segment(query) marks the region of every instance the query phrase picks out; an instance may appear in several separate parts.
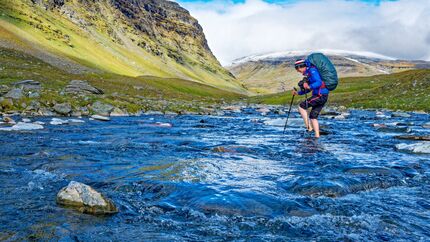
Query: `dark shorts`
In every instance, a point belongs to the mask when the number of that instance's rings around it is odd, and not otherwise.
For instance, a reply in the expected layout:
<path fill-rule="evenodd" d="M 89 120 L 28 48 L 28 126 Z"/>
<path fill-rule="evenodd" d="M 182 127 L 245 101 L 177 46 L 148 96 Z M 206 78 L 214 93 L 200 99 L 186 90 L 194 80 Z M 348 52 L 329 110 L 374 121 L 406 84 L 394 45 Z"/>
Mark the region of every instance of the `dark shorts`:
<path fill-rule="evenodd" d="M 318 96 L 313 96 L 307 99 L 307 103 L 306 105 L 306 100 L 300 103 L 300 107 L 304 109 L 306 109 L 312 107 L 312 109 L 309 116 L 310 119 L 317 119 L 321 111 L 328 99 L 328 95 L 322 95 Z"/>

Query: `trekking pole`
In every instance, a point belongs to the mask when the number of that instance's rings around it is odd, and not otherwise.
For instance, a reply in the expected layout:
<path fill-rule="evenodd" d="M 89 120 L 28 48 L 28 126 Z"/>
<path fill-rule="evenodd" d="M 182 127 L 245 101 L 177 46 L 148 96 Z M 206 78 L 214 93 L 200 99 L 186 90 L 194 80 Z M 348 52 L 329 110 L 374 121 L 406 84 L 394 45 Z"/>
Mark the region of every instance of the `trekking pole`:
<path fill-rule="evenodd" d="M 307 126 L 306 129 L 309 130 L 310 124 L 308 109 L 308 103 L 307 92 L 305 92 L 305 97 L 306 111 L 307 117 L 306 115 L 306 120 L 307 122 L 306 121 Z"/>
<path fill-rule="evenodd" d="M 291 100 L 289 110 L 288 112 L 286 121 L 284 127 L 283 134 L 285 134 L 286 129 L 288 121 L 292 107 L 292 106 L 294 99 L 295 95 L 293 95 Z M 296 90 L 296 88 L 293 89 Z"/>

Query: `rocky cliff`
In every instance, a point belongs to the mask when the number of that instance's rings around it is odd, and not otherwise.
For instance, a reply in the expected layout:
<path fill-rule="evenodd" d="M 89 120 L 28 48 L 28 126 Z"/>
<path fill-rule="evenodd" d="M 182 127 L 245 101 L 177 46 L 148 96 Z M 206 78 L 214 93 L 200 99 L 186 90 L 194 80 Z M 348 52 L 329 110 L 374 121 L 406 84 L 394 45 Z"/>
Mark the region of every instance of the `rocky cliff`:
<path fill-rule="evenodd" d="M 230 73 L 222 67 L 210 50 L 201 26 L 189 13 L 177 3 L 163 0 L 0 0 L 0 45 L 4 47 L 19 49 L 35 56 L 55 66 L 74 72 L 100 71 L 133 76 L 145 76 L 178 77 L 236 91 L 243 91 Z"/>

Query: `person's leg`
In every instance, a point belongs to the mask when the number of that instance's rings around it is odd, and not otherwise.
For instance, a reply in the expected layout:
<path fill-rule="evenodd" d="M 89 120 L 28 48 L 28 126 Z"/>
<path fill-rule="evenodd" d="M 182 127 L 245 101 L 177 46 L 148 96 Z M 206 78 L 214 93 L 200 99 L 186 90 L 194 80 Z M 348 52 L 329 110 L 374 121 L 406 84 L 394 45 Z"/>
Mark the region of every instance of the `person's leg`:
<path fill-rule="evenodd" d="M 315 137 L 318 138 L 320 137 L 320 133 L 318 119 L 310 119 L 312 124 L 312 126 L 315 132 Z"/>
<path fill-rule="evenodd" d="M 304 121 L 305 126 L 308 130 L 309 129 L 308 116 L 307 110 L 303 108 L 300 105 L 298 109 L 299 111 L 299 112 L 301 115 Z"/>
<path fill-rule="evenodd" d="M 315 132 L 315 137 L 318 138 L 320 137 L 320 132 L 318 119 L 317 119 L 327 100 L 327 96 L 326 95 L 322 95 L 317 98 L 311 100 L 312 105 L 312 109 L 309 116 L 311 122 Z"/>

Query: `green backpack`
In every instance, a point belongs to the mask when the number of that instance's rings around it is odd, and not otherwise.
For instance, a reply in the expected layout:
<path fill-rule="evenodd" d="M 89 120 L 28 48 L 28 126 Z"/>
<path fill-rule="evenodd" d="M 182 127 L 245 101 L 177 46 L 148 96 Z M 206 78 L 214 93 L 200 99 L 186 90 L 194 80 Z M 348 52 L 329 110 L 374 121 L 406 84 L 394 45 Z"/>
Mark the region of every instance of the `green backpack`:
<path fill-rule="evenodd" d="M 307 58 L 307 59 L 311 64 L 317 68 L 321 76 L 321 77 L 325 84 L 327 89 L 331 91 L 335 90 L 338 84 L 338 79 L 337 72 L 333 64 L 329 59 L 328 57 L 321 53 L 311 53 Z"/>

